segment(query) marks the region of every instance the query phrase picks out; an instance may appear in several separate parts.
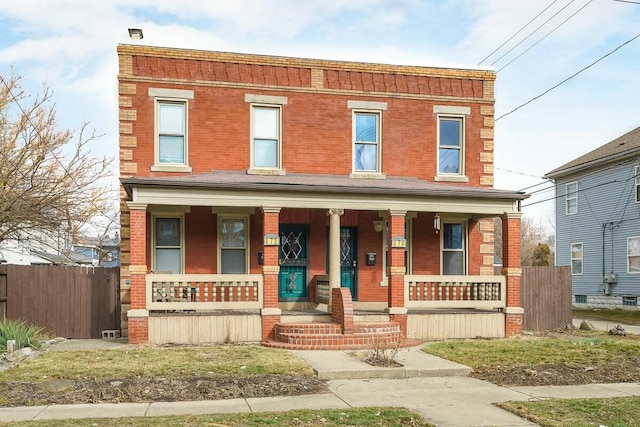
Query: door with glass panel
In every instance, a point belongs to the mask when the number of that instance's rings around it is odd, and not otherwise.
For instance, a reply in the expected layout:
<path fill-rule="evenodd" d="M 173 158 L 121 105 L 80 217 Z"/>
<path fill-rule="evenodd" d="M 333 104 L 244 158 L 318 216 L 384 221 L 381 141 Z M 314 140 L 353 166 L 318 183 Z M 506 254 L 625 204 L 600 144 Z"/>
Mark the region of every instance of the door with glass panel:
<path fill-rule="evenodd" d="M 307 301 L 308 249 L 307 245 L 308 237 L 308 227 L 305 225 L 280 225 L 280 237 L 279 260 L 280 265 L 279 282 L 279 301 Z"/>
<path fill-rule="evenodd" d="M 357 300 L 357 250 L 356 227 L 340 227 L 340 261 L 341 287 L 346 287 L 350 289 L 353 302 Z"/>

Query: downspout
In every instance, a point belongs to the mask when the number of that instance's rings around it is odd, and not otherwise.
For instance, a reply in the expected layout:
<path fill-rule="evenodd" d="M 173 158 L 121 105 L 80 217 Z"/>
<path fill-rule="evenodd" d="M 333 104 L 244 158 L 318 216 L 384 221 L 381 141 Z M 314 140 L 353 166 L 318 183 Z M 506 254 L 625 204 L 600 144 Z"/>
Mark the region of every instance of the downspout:
<path fill-rule="evenodd" d="M 603 286 L 603 294 L 606 294 L 605 275 L 605 239 L 606 223 L 603 223 L 602 226 L 602 274 L 601 274 Z"/>

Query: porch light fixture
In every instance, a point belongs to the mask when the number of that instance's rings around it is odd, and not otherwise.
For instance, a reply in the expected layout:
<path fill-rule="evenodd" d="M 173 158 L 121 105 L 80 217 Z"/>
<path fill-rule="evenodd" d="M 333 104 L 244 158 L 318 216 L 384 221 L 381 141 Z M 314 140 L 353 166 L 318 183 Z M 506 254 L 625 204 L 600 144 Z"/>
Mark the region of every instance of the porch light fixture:
<path fill-rule="evenodd" d="M 441 228 L 441 223 L 439 215 L 436 213 L 434 217 L 433 223 L 434 225 L 435 233 L 438 234 Z"/>
<path fill-rule="evenodd" d="M 138 28 L 130 28 L 128 29 L 129 37 L 134 40 L 139 40 L 143 39 L 143 33 L 142 29 Z"/>
<path fill-rule="evenodd" d="M 373 225 L 374 229 L 376 232 L 380 232 L 383 230 L 385 223 L 383 220 L 375 220 L 377 221 L 373 221 Z"/>

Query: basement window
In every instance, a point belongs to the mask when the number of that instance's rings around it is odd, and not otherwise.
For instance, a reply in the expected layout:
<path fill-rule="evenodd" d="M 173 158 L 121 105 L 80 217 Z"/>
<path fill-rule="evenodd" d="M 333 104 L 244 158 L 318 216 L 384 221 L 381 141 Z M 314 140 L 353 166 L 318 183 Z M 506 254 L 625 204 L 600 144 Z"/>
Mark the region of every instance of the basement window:
<path fill-rule="evenodd" d="M 637 306 L 637 297 L 631 296 L 624 296 L 622 299 L 623 306 Z"/>
<path fill-rule="evenodd" d="M 585 295 L 575 295 L 575 303 L 580 304 L 586 304 L 587 302 L 587 296 Z"/>

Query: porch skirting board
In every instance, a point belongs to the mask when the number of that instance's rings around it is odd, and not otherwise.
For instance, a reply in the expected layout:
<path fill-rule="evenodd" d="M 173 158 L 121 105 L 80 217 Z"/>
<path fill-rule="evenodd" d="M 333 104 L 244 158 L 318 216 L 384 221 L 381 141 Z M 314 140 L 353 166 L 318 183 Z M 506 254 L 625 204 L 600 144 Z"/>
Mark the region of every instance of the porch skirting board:
<path fill-rule="evenodd" d="M 261 316 L 257 314 L 233 314 L 223 315 L 219 314 L 213 315 L 180 315 L 175 312 L 170 315 L 153 315 L 148 318 L 149 337 L 149 343 L 162 344 L 172 343 L 181 344 L 204 343 L 225 343 L 260 342 L 262 338 Z"/>
<path fill-rule="evenodd" d="M 414 339 L 461 339 L 481 337 L 486 338 L 501 338 L 505 337 L 505 314 L 500 312 L 456 313 L 414 313 L 410 312 L 407 321 L 407 337 Z"/>

